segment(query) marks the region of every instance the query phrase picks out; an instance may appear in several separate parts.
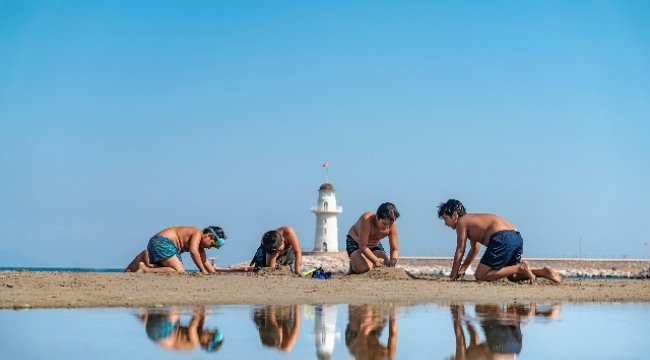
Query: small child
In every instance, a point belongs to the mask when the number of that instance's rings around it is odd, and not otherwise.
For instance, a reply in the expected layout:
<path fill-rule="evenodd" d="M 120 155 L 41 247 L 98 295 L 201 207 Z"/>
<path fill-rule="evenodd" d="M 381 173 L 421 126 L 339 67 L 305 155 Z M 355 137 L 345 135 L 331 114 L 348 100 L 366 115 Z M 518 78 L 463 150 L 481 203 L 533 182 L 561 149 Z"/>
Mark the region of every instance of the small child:
<path fill-rule="evenodd" d="M 381 266 L 395 266 L 398 258 L 398 231 L 396 221 L 400 215 L 394 204 L 387 202 L 381 204 L 376 213 L 368 212 L 364 213 L 350 229 L 346 238 L 346 250 L 350 260 L 348 274 L 360 274 Z M 390 250 L 390 260 L 387 255 L 380 241 L 388 235 Z"/>
<path fill-rule="evenodd" d="M 456 231 L 457 235 L 457 243 L 450 278 L 453 281 L 463 278 L 465 272 L 477 255 L 481 244 L 488 246 L 475 271 L 475 279 L 483 281 L 492 281 L 506 277 L 512 281 L 528 280 L 533 284 L 537 276 L 547 278 L 556 283 L 561 282 L 561 276 L 553 269 L 549 267 L 538 269 L 531 269 L 527 261 L 521 261 L 521 256 L 523 252 L 523 239 L 513 224 L 505 219 L 493 214 L 467 214 L 463 205 L 459 200 L 451 199 L 445 203 L 441 203 L 438 207 L 438 217 L 444 221 L 445 225 Z M 471 247 L 465 261 L 461 264 L 467 239 L 469 239 Z"/>
<path fill-rule="evenodd" d="M 276 265 L 286 265 L 293 266 L 293 272 L 298 275 L 302 267 L 302 254 L 298 238 L 294 230 L 288 226 L 283 226 L 274 230 L 267 231 L 263 236 L 260 244 L 250 264 L 255 267 L 256 271 L 260 268 L 265 267 L 276 267 Z"/>
<path fill-rule="evenodd" d="M 225 243 L 226 235 L 220 227 L 214 226 L 207 227 L 202 231 L 195 227 L 179 226 L 162 230 L 150 239 L 146 249 L 137 255 L 127 267 L 124 272 L 153 273 L 181 272 L 185 271 L 181 258 L 181 253 L 190 252 L 192 259 L 202 274 L 216 273 L 214 268 L 206 256 L 205 249 L 213 247 L 220 249 Z"/>

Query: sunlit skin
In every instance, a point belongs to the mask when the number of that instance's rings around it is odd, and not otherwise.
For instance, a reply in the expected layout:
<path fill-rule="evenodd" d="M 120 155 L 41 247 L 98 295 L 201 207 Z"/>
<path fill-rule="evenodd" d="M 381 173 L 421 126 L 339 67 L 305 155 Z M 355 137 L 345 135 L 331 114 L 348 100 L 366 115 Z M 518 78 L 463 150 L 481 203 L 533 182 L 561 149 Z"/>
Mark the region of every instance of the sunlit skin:
<path fill-rule="evenodd" d="M 301 315 L 300 308 L 297 304 L 285 307 L 277 307 L 269 306 L 263 310 L 263 312 L 265 319 L 265 331 L 272 330 L 273 337 L 277 344 L 274 346 L 279 350 L 285 352 L 291 352 L 295 345 L 300 332 L 301 322 Z M 293 315 L 293 321 L 289 322 L 287 318 L 285 318 L 290 311 Z"/>
<path fill-rule="evenodd" d="M 208 274 L 216 272 L 206 255 L 205 250 L 216 246 L 216 239 L 212 233 L 204 233 L 196 227 L 180 226 L 165 229 L 156 234 L 170 239 L 181 252 L 189 252 L 193 261 L 196 265 L 202 274 Z M 185 272 L 185 270 L 182 262 L 175 256 L 160 261 L 159 264 L 149 264 L 148 251 L 144 250 L 136 256 L 132 262 L 126 267 L 125 272 L 151 273 Z"/>
<path fill-rule="evenodd" d="M 387 315 L 382 307 L 370 305 L 349 305 L 348 310 L 349 320 L 348 327 L 354 335 L 346 344 L 351 355 L 358 359 L 394 359 L 396 354 L 397 340 L 397 331 L 396 308 L 390 307 Z M 381 343 L 380 334 L 386 325 L 386 317 L 388 317 L 388 332 L 387 342 L 385 346 Z"/>
<path fill-rule="evenodd" d="M 455 280 L 462 279 L 465 273 L 477 255 L 481 244 L 488 246 L 491 238 L 496 232 L 504 230 L 517 230 L 514 225 L 505 219 L 493 214 L 467 214 L 459 217 L 455 211 L 451 216 L 443 213 L 442 218 L 445 225 L 456 231 L 457 237 L 457 242 L 450 279 Z M 481 263 L 476 267 L 475 276 L 476 280 L 490 281 L 506 277 L 514 281 L 529 280 L 532 284 L 537 276 L 547 278 L 557 283 L 561 281 L 560 275 L 554 270 L 548 267 L 532 269 L 526 260 L 518 264 L 504 267 L 498 270 Z M 469 239 L 470 249 L 465 259 L 461 264 L 466 244 Z"/>
<path fill-rule="evenodd" d="M 289 249 L 293 249 L 295 256 L 295 260 L 294 273 L 299 274 L 302 268 L 302 254 L 300 245 L 299 240 L 293 228 L 287 226 L 283 226 L 275 230 L 280 233 L 282 240 L 281 244 L 275 253 L 268 253 L 266 256 L 266 262 L 268 266 L 274 268 L 276 265 L 277 259 L 280 253 L 284 250 Z"/>
<path fill-rule="evenodd" d="M 398 249 L 398 230 L 396 222 L 385 219 L 379 219 L 375 213 L 371 212 L 365 212 L 349 230 L 348 235 L 354 239 L 360 248 L 350 254 L 350 273 L 364 273 L 372 269 L 383 266 L 394 266 L 397 260 L 399 254 Z M 378 250 L 372 251 L 370 248 L 377 246 L 381 240 L 388 236 L 390 249 L 390 258 L 382 251 Z"/>
<path fill-rule="evenodd" d="M 213 339 L 214 333 L 203 329 L 206 316 L 206 310 L 202 307 L 196 307 L 193 311 L 192 316 L 187 326 L 177 326 L 169 336 L 156 341 L 157 345 L 167 350 L 174 351 L 193 351 L 200 345 L 206 346 Z M 181 310 L 174 306 L 168 313 L 167 319 L 170 323 L 174 324 L 181 319 Z M 146 311 L 139 316 L 146 324 L 149 319 L 149 313 Z"/>

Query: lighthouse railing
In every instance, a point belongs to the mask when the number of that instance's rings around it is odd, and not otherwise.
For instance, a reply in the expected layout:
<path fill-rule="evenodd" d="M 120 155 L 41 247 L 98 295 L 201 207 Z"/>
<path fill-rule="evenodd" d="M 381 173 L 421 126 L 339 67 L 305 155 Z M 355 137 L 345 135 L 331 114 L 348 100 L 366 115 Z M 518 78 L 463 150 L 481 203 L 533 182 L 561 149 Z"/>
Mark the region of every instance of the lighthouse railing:
<path fill-rule="evenodd" d="M 337 205 L 335 209 L 329 208 L 327 210 L 322 207 L 316 206 L 312 206 L 311 208 L 311 212 L 333 213 L 341 213 L 342 211 L 342 207 Z"/>

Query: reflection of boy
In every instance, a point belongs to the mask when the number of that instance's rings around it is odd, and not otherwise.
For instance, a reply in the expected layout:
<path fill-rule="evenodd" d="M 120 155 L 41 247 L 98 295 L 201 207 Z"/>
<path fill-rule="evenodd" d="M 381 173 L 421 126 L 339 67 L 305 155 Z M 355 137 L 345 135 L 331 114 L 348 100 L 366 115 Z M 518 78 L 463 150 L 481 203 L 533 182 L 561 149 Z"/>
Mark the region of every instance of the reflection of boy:
<path fill-rule="evenodd" d="M 446 225 L 457 232 L 457 244 L 450 276 L 451 280 L 457 280 L 463 278 L 465 272 L 477 255 L 481 244 L 488 246 L 475 272 L 475 279 L 483 281 L 497 280 L 506 277 L 512 281 L 529 280 L 532 284 L 538 275 L 557 283 L 561 282 L 561 277 L 554 269 L 547 267 L 536 269 L 532 269 L 527 261 L 521 261 L 521 256 L 523 252 L 523 239 L 513 224 L 505 219 L 493 214 L 467 214 L 463 205 L 459 200 L 451 199 L 445 203 L 441 203 L 438 207 L 438 215 Z M 469 240 L 471 247 L 465 261 L 461 264 L 467 240 Z"/>
<path fill-rule="evenodd" d="M 394 359 L 396 354 L 397 338 L 397 325 L 395 312 L 395 308 L 391 308 L 388 318 L 388 325 L 389 332 L 386 347 L 382 344 L 380 339 L 383 330 L 386 325 L 386 320 L 384 312 L 380 308 L 369 305 L 349 305 L 348 310 L 349 321 L 345 333 L 345 343 L 351 355 L 358 359 Z"/>
<path fill-rule="evenodd" d="M 181 256 L 182 252 L 190 252 L 192 259 L 202 274 L 214 273 L 215 269 L 207 258 L 204 249 L 214 247 L 219 248 L 225 244 L 226 235 L 220 227 L 212 226 L 202 231 L 195 227 L 173 227 L 162 230 L 150 239 L 147 246 L 147 249 L 138 254 L 125 270 L 125 272 L 184 272 L 184 267 L 182 263 Z"/>
<path fill-rule="evenodd" d="M 287 265 L 293 267 L 293 272 L 298 274 L 302 268 L 302 254 L 298 238 L 293 229 L 287 225 L 280 228 L 266 232 L 263 236 L 260 244 L 250 264 L 258 270 L 264 267 L 269 267 L 274 268 L 278 265 L 284 266 Z"/>
<path fill-rule="evenodd" d="M 398 258 L 398 231 L 396 221 L 400 215 L 394 204 L 387 202 L 380 205 L 376 213 L 368 212 L 364 213 L 350 229 L 346 238 L 346 250 L 350 260 L 349 274 L 360 274 L 381 266 L 394 266 Z M 387 236 L 389 237 L 390 255 L 390 260 L 387 255 L 380 241 Z"/>
<path fill-rule="evenodd" d="M 213 352 L 218 350 L 222 344 L 223 340 L 223 335 L 219 329 L 209 330 L 204 327 L 204 322 L 206 317 L 204 308 L 196 308 L 187 326 L 180 325 L 180 319 L 181 313 L 179 309 L 174 308 L 167 310 L 161 310 L 154 312 L 147 311 L 142 317 L 145 322 L 145 329 L 148 337 L 158 345 L 166 350 L 177 351 L 184 351 L 193 350 L 200 345 L 206 352 Z"/>
<path fill-rule="evenodd" d="M 466 321 L 467 329 L 470 335 L 470 342 L 466 344 L 461 322 L 465 316 L 464 304 L 450 305 L 456 341 L 456 355 L 450 359 L 515 359 L 522 349 L 523 345 L 523 336 L 521 330 L 522 322 L 533 317 L 543 317 L 549 319 L 555 318 L 560 312 L 560 304 L 554 304 L 549 308 L 538 309 L 538 304 L 508 304 L 504 311 L 502 305 L 486 304 L 475 304 L 475 311 L 485 335 L 486 341 L 481 343 L 479 334 L 470 322 Z"/>
<path fill-rule="evenodd" d="M 260 340 L 263 345 L 269 347 L 273 347 L 285 352 L 290 352 L 293 348 L 297 340 L 301 324 L 301 317 L 298 305 L 277 307 L 269 306 L 268 307 L 255 309 L 253 315 L 253 319 L 259 332 Z"/>

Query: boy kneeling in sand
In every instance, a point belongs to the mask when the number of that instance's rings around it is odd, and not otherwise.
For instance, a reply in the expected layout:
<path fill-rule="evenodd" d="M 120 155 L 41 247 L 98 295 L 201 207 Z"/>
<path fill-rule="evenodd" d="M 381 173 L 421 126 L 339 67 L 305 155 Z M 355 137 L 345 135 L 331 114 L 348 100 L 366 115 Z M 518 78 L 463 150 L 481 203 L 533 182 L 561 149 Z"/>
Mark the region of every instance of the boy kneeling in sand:
<path fill-rule="evenodd" d="M 283 226 L 274 230 L 267 231 L 263 236 L 260 244 L 250 264 L 252 266 L 254 266 L 256 271 L 264 267 L 270 267 L 274 268 L 278 265 L 284 265 L 293 266 L 293 272 L 298 275 L 302 267 L 302 254 L 298 238 L 293 228 L 287 226 Z"/>
<path fill-rule="evenodd" d="M 184 272 L 184 267 L 181 258 L 181 253 L 190 252 L 192 259 L 202 274 L 216 273 L 214 268 L 206 256 L 205 249 L 213 247 L 220 249 L 225 243 L 226 235 L 220 227 L 210 226 L 202 231 L 195 227 L 184 227 L 180 226 L 164 229 L 151 238 L 148 243 L 147 249 L 138 254 L 123 272 L 153 273 Z"/>
<path fill-rule="evenodd" d="M 398 258 L 398 231 L 396 221 L 400 215 L 394 204 L 387 202 L 380 205 L 376 213 L 368 212 L 364 213 L 350 229 L 346 238 L 346 250 L 350 260 L 349 264 L 350 266 L 348 274 L 359 274 L 367 272 L 371 269 L 383 266 L 395 266 Z M 390 260 L 387 255 L 380 241 L 387 236 L 389 237 L 390 255 Z"/>
<path fill-rule="evenodd" d="M 480 244 L 488 246 L 475 272 L 475 279 L 482 281 L 492 281 L 506 277 L 512 281 L 528 280 L 533 284 L 537 276 L 544 277 L 557 283 L 561 282 L 561 276 L 553 269 L 549 267 L 532 269 L 527 261 L 521 261 L 521 256 L 523 252 L 523 239 L 513 224 L 505 219 L 493 214 L 467 214 L 463 205 L 459 200 L 451 199 L 445 203 L 441 203 L 438 207 L 438 217 L 444 221 L 445 225 L 456 231 L 457 235 L 457 244 L 450 276 L 451 281 L 462 279 L 467 269 L 475 258 L 479 251 Z M 465 250 L 466 240 L 470 241 L 471 247 L 467 256 L 461 266 L 461 261 Z"/>

